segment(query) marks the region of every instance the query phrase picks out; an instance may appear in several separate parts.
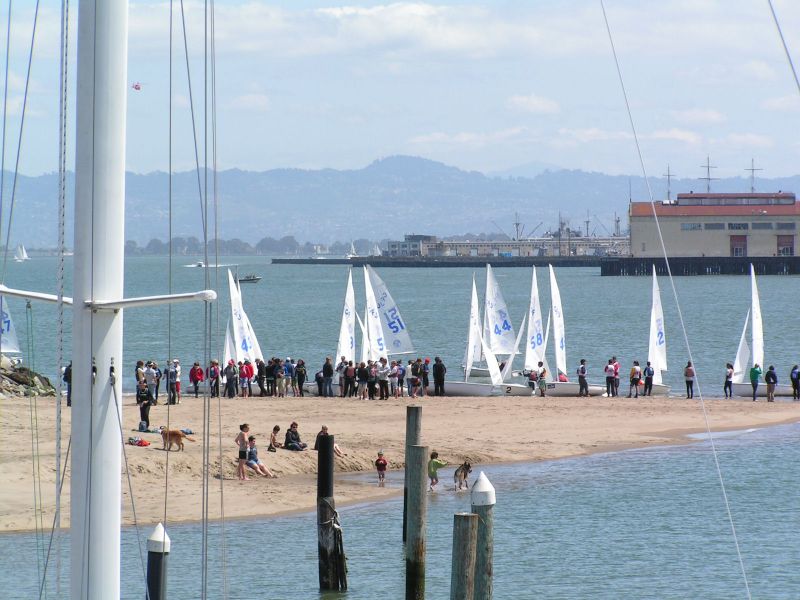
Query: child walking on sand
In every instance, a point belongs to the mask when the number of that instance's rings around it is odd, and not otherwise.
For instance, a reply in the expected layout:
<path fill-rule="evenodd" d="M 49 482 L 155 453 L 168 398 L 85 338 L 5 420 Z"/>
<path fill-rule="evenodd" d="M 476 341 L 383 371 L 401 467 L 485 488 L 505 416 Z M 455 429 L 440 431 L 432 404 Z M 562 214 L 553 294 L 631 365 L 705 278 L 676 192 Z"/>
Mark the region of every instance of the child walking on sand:
<path fill-rule="evenodd" d="M 240 431 L 234 441 L 238 446 L 238 462 L 237 473 L 239 480 L 245 481 L 250 479 L 248 478 L 246 472 L 246 464 L 248 457 L 248 439 L 249 425 L 245 423 L 240 425 Z"/>
<path fill-rule="evenodd" d="M 438 458 L 438 452 L 432 451 L 430 457 L 428 464 L 428 473 L 430 480 L 430 490 L 433 491 L 435 485 L 437 485 L 439 481 L 438 476 L 438 469 L 447 465 L 447 462 Z"/>
<path fill-rule="evenodd" d="M 375 463 L 378 475 L 379 487 L 384 487 L 385 480 L 385 476 L 388 465 L 388 461 L 384 457 L 384 453 L 381 449 L 377 455 L 377 459 Z"/>

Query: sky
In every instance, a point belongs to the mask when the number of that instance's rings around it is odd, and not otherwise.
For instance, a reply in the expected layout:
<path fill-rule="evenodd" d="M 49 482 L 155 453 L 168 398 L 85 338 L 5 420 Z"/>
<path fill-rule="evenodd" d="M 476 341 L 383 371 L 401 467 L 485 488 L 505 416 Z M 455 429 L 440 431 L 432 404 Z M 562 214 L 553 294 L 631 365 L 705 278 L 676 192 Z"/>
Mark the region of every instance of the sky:
<path fill-rule="evenodd" d="M 492 173 L 532 163 L 618 174 L 642 174 L 599 1 L 357 2 L 219 0 L 215 2 L 217 166 L 222 169 L 323 168 L 358 169 L 381 157 L 397 154 L 422 156 L 466 169 Z M 668 166 L 680 177 L 699 177 L 708 155 L 718 177 L 745 176 L 752 157 L 764 177 L 800 174 L 800 99 L 766 1 L 660 0 L 607 0 L 605 4 L 648 174 L 661 175 Z M 169 2 L 131 0 L 127 169 L 141 173 L 168 169 L 169 59 Z M 30 175 L 57 170 L 58 130 L 58 1 L 42 0 L 20 158 L 20 171 Z M 5 167 L 14 166 L 33 13 L 31 3 L 13 4 Z M 173 169 L 186 171 L 195 165 L 186 67 L 178 1 L 174 4 Z M 199 143 L 204 141 L 203 2 L 185 0 L 190 72 Z M 773 0 L 795 63 L 800 69 L 800 2 Z M 0 10 L 0 51 L 5 59 L 6 6 Z M 69 66 L 74 95 L 75 64 Z M 77 29 L 71 28 L 72 58 Z"/>

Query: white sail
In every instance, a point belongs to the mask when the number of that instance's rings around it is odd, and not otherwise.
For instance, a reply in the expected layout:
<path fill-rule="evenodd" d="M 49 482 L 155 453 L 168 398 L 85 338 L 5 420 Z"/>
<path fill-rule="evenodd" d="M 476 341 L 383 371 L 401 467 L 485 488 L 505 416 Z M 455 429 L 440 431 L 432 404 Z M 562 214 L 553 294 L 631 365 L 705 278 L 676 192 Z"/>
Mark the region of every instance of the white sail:
<path fill-rule="evenodd" d="M 373 304 L 369 305 L 369 291 L 368 295 L 368 313 L 370 321 L 375 320 L 376 324 L 376 331 L 379 331 L 383 346 L 379 350 L 380 356 L 413 353 L 414 348 L 404 321 L 397 305 L 393 299 L 385 283 L 370 266 L 365 266 L 365 283 L 373 295 Z M 369 328 L 371 342 L 373 335 L 373 324 Z M 378 345 L 373 342 L 373 348 L 378 350 Z"/>
<path fill-rule="evenodd" d="M 650 320 L 650 327 L 648 359 L 654 371 L 653 378 L 653 384 L 662 384 L 662 371 L 667 371 L 667 358 L 664 319 L 659 288 L 655 268 L 653 264 L 652 302 Z"/>
<path fill-rule="evenodd" d="M 23 246 L 20 244 L 17 245 L 14 255 L 14 258 L 15 262 L 21 262 L 25 260 L 25 255 Z"/>
<path fill-rule="evenodd" d="M 248 359 L 253 363 L 256 358 L 252 330 L 243 308 L 239 289 L 234 279 L 232 272 L 228 269 L 231 310 L 232 317 L 231 321 L 233 338 L 236 352 L 235 361 L 238 362 Z"/>
<path fill-rule="evenodd" d="M 256 358 L 263 358 L 262 352 L 254 330 L 248 316 L 242 308 L 242 314 L 245 327 L 252 345 L 251 362 Z M 237 290 L 240 304 L 242 298 L 240 281 L 237 281 Z"/>
<path fill-rule="evenodd" d="M 386 355 L 386 348 L 381 321 L 377 306 L 377 302 L 366 265 L 364 268 L 364 277 L 366 301 L 366 306 L 365 323 L 370 345 L 368 355 L 370 359 L 374 360 L 382 356 Z"/>
<path fill-rule="evenodd" d="M 733 382 L 738 383 L 744 383 L 746 376 L 746 370 L 747 370 L 750 358 L 750 349 L 747 343 L 746 338 L 747 329 L 750 316 L 750 312 L 748 309 L 734 363 L 734 369 Z"/>
<path fill-rule="evenodd" d="M 465 359 L 465 380 L 466 382 L 469 378 L 473 364 L 481 355 L 482 347 L 480 329 L 480 312 L 474 275 L 473 274 L 469 323 L 468 338 Z"/>
<path fill-rule="evenodd" d="M 356 312 L 356 317 L 362 333 L 362 338 L 360 362 L 366 363 L 371 360 L 370 351 L 369 333 L 365 323 L 367 316 L 366 318 L 366 313 L 363 321 Z"/>
<path fill-rule="evenodd" d="M 223 370 L 228 365 L 230 360 L 234 360 L 236 363 L 236 347 L 231 332 L 230 320 L 229 318 L 226 328 L 225 344 L 223 351 L 223 361 L 221 367 Z"/>
<path fill-rule="evenodd" d="M 559 373 L 567 374 L 566 346 L 565 341 L 565 327 L 561 299 L 560 292 L 557 283 L 553 267 L 549 265 L 553 322 L 554 344 L 556 360 L 556 365 L 558 373 L 554 373 L 554 379 L 558 379 Z"/>
<path fill-rule="evenodd" d="M 753 365 L 758 364 L 763 370 L 764 366 L 764 346 L 763 327 L 759 296 L 754 268 L 751 263 L 751 309 L 752 353 Z"/>
<path fill-rule="evenodd" d="M 528 315 L 527 338 L 524 367 L 527 370 L 531 370 L 536 369 L 539 361 L 544 361 L 546 349 L 545 335 L 538 291 L 538 285 L 536 273 L 536 268 L 534 265 L 532 273 L 532 278 L 530 300 Z"/>
<path fill-rule="evenodd" d="M 494 354 L 510 354 L 513 350 L 513 346 L 515 339 L 515 333 L 508 312 L 507 306 L 493 273 L 491 265 L 487 264 L 486 290 L 484 312 L 484 338 L 489 348 L 491 348 Z"/>
<path fill-rule="evenodd" d="M 2 354 L 21 354 L 18 338 L 6 299 L 0 295 L 0 336 L 2 336 L 1 349 Z"/>
<path fill-rule="evenodd" d="M 518 334 L 515 342 L 515 346 L 513 352 L 509 356 L 504 365 L 501 371 L 501 379 L 503 382 L 507 380 L 512 371 L 514 359 L 519 352 L 519 346 L 522 337 L 527 315 L 525 315 L 522 320 Z"/>
<path fill-rule="evenodd" d="M 30 258 L 24 246 L 24 245 L 21 244 L 20 247 L 21 248 L 22 260 L 29 260 Z"/>
<path fill-rule="evenodd" d="M 482 335 L 481 337 L 481 342 L 483 354 L 488 368 L 492 384 L 495 385 L 501 385 L 503 381 L 502 375 L 495 355 L 489 347 Z"/>
<path fill-rule="evenodd" d="M 355 318 L 356 314 L 355 305 L 355 298 L 352 280 L 352 269 L 348 274 L 348 279 L 342 314 L 337 350 L 335 355 L 337 362 L 343 355 L 347 361 L 356 361 L 355 350 Z"/>

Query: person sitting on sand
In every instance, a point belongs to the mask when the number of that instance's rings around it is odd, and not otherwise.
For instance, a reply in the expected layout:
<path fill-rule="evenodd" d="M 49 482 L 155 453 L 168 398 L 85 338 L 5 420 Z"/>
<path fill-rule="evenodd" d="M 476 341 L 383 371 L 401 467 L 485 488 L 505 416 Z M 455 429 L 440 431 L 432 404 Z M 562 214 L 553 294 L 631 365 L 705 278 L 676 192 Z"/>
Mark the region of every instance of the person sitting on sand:
<path fill-rule="evenodd" d="M 322 425 L 321 430 L 317 435 L 315 441 L 314 448 L 315 452 L 319 450 L 320 438 L 322 436 L 326 436 L 330 435 L 328 429 L 327 425 Z M 334 443 L 333 449 L 336 456 L 341 457 L 346 456 L 346 454 L 342 452 L 338 445 L 339 444 Z"/>
<path fill-rule="evenodd" d="M 252 435 L 248 437 L 247 466 L 257 473 L 270 478 L 277 478 L 258 457 L 255 436 Z"/>
<path fill-rule="evenodd" d="M 302 442 L 299 435 L 298 426 L 298 422 L 292 422 L 289 429 L 287 431 L 285 437 L 284 448 L 288 450 L 297 451 L 302 451 L 307 448 L 307 444 Z"/>
<path fill-rule="evenodd" d="M 275 425 L 272 431 L 270 438 L 270 443 L 267 451 L 276 452 L 277 448 L 282 448 L 283 444 L 278 441 L 278 434 L 280 431 L 280 425 Z"/>

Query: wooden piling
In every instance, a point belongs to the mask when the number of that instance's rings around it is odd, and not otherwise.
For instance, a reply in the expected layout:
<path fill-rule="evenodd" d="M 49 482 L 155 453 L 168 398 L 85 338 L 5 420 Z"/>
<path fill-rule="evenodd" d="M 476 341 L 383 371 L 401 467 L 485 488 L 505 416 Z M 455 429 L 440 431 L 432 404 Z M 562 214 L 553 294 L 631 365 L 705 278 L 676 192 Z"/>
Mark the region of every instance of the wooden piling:
<path fill-rule="evenodd" d="M 406 413 L 405 457 L 407 458 L 409 454 L 409 450 L 412 446 L 420 444 L 421 430 L 421 413 L 422 407 L 417 405 L 408 405 Z M 406 467 L 404 479 L 403 527 L 402 536 L 403 543 L 407 540 L 407 514 L 408 492 L 408 470 Z"/>
<path fill-rule="evenodd" d="M 341 529 L 338 520 L 338 515 L 335 509 L 333 472 L 334 474 L 334 435 L 328 435 L 319 437 L 318 460 L 317 505 L 318 552 L 319 585 L 321 590 L 347 591 L 347 570 Z"/>
<path fill-rule="evenodd" d="M 473 600 L 474 596 L 475 570 L 478 518 L 475 513 L 456 513 L 454 517 L 453 530 L 453 540 L 451 570 L 451 587 L 450 600 Z"/>
<path fill-rule="evenodd" d="M 406 457 L 406 469 L 408 485 L 407 539 L 405 548 L 406 554 L 406 600 L 424 600 L 425 594 L 425 562 L 426 540 L 427 492 L 427 475 L 428 447 L 415 445 L 409 448 Z"/>
<path fill-rule="evenodd" d="M 493 593 L 493 508 L 496 502 L 495 490 L 484 473 L 481 471 L 471 490 L 471 509 L 478 517 L 475 569 L 475 579 L 474 600 L 491 600 Z"/>

